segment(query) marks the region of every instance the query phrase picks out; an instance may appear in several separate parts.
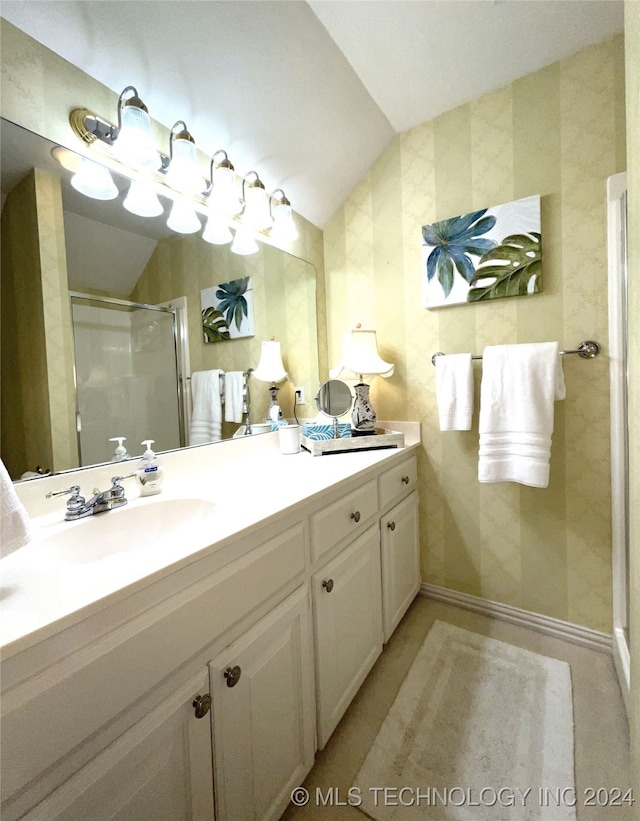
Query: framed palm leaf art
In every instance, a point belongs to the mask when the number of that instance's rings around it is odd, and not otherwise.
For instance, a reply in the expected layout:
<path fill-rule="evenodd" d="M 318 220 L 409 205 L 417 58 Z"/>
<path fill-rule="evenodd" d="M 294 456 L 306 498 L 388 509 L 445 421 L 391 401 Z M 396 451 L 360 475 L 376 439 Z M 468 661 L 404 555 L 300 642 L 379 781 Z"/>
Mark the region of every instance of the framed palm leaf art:
<path fill-rule="evenodd" d="M 251 277 L 244 277 L 239 279 L 215 285 L 201 290 L 201 299 L 203 330 L 203 338 L 205 343 L 210 343 L 252 336 L 255 334 L 254 325 L 253 295 Z"/>
<path fill-rule="evenodd" d="M 540 292 L 542 287 L 540 197 L 536 195 L 422 226 L 424 293 L 425 308 L 435 308 L 464 303 L 477 303 L 510 296 L 526 296 Z"/>

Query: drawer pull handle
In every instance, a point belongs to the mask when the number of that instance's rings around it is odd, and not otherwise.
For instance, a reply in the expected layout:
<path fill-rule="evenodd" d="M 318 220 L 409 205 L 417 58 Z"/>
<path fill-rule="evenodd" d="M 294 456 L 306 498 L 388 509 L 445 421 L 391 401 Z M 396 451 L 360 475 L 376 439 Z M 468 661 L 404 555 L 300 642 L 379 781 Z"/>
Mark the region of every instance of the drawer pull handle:
<path fill-rule="evenodd" d="M 195 718 L 200 719 L 207 715 L 210 709 L 212 700 L 210 694 L 200 695 L 196 696 L 193 702 L 193 706 L 195 709 Z"/>
<path fill-rule="evenodd" d="M 408 475 L 406 475 L 401 478 L 402 483 L 403 483 L 407 485 L 409 484 L 410 479 Z"/>
<path fill-rule="evenodd" d="M 228 687 L 234 687 L 238 682 L 241 676 L 241 667 L 237 665 L 233 667 L 227 667 L 224 671 L 224 676 Z"/>
<path fill-rule="evenodd" d="M 361 516 L 360 511 L 355 511 L 355 513 L 351 513 L 351 519 L 355 520 L 357 524 L 360 520 Z"/>
<path fill-rule="evenodd" d="M 327 579 L 329 580 L 324 580 L 322 583 L 322 587 L 329 593 L 333 590 L 334 584 L 334 583 L 333 579 Z"/>
<path fill-rule="evenodd" d="M 396 525 L 394 521 L 392 521 L 388 523 L 387 526 L 389 530 L 394 531 L 396 527 Z"/>

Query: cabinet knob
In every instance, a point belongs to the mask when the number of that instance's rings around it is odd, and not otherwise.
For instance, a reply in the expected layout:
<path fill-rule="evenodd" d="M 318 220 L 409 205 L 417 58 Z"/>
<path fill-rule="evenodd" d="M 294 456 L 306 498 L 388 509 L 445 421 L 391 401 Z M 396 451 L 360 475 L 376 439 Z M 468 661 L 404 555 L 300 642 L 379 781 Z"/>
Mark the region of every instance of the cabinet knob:
<path fill-rule="evenodd" d="M 241 676 L 241 667 L 237 665 L 232 667 L 227 667 L 224 671 L 224 675 L 228 687 L 234 687 L 238 682 Z"/>
<path fill-rule="evenodd" d="M 351 519 L 355 520 L 357 524 L 360 520 L 361 516 L 360 511 L 355 511 L 355 512 L 351 514 Z"/>
<path fill-rule="evenodd" d="M 203 718 L 210 710 L 212 700 L 210 694 L 197 695 L 193 702 L 193 706 L 195 710 L 195 717 L 199 719 Z"/>
<path fill-rule="evenodd" d="M 394 531 L 396 526 L 395 522 L 393 521 L 389 521 L 391 522 L 388 522 L 387 526 L 389 530 Z"/>
<path fill-rule="evenodd" d="M 333 590 L 334 584 L 334 583 L 333 579 L 327 579 L 329 580 L 324 580 L 322 583 L 322 587 L 329 593 Z"/>
<path fill-rule="evenodd" d="M 410 479 L 408 475 L 406 475 L 401 478 L 402 483 L 403 483 L 407 485 L 409 484 Z"/>

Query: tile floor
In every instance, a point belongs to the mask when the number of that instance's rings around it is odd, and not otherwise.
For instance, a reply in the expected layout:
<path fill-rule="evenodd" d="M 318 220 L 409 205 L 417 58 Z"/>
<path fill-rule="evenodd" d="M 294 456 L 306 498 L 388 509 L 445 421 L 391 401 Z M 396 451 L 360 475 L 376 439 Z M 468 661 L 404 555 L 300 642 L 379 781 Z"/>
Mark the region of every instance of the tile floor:
<path fill-rule="evenodd" d="M 415 656 L 433 622 L 437 619 L 570 663 L 571 669 L 574 709 L 575 780 L 578 798 L 577 821 L 633 821 L 640 818 L 640 795 L 634 807 L 585 807 L 582 798 L 586 789 L 619 787 L 625 791 L 630 786 L 628 726 L 611 656 L 591 650 L 520 627 L 456 607 L 418 596 L 400 624 L 323 751 L 316 754 L 316 762 L 304 784 L 313 796 L 317 787 L 326 795 L 329 787 L 338 788 L 333 794 L 344 800 L 412 663 Z M 280 821 L 363 821 L 367 816 L 353 806 L 321 806 L 312 801 L 305 807 L 289 806 Z M 407 807 L 401 817 L 407 821 L 416 821 L 420 816 L 416 807 Z"/>

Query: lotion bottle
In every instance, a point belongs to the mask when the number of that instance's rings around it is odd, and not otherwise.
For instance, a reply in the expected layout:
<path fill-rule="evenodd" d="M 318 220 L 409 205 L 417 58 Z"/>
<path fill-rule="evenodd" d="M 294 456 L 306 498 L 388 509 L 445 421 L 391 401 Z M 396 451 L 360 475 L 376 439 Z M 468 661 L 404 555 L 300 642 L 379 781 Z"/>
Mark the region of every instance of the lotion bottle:
<path fill-rule="evenodd" d="M 118 446 L 116 447 L 115 452 L 110 462 L 115 462 L 122 461 L 130 457 L 123 443 L 127 439 L 124 437 L 114 437 L 109 439 L 110 442 L 118 442 Z"/>
<path fill-rule="evenodd" d="M 164 476 L 164 469 L 160 461 L 151 449 L 154 440 L 144 440 L 141 444 L 147 447 L 136 469 L 136 476 L 140 489 L 140 496 L 150 496 L 160 493 Z"/>

